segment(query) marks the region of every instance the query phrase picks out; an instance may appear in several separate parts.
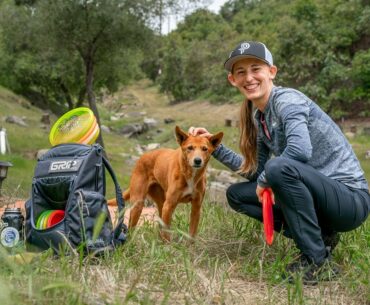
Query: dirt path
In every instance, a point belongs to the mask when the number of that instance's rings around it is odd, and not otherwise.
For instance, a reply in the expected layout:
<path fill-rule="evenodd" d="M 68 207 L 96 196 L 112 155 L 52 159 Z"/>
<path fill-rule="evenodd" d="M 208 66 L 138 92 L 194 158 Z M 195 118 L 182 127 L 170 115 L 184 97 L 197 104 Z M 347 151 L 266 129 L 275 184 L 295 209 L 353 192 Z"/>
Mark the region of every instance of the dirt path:
<path fill-rule="evenodd" d="M 117 99 L 123 98 L 126 95 L 134 96 L 137 101 L 137 103 L 130 106 L 128 111 L 145 111 L 147 117 L 153 117 L 160 120 L 171 117 L 181 124 L 190 125 L 215 126 L 223 126 L 226 118 L 237 119 L 240 105 L 236 104 L 221 104 L 223 105 L 211 104 L 206 101 L 189 101 L 171 105 L 168 98 L 164 95 L 158 92 L 158 88 L 154 86 L 148 81 L 143 81 L 131 86 L 127 87 L 123 93 L 116 95 Z"/>

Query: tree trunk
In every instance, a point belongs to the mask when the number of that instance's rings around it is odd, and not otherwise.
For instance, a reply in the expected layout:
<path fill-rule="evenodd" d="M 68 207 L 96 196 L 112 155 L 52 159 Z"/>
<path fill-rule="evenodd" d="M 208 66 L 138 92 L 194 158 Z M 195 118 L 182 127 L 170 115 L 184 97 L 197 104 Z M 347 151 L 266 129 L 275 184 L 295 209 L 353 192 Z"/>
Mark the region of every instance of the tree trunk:
<path fill-rule="evenodd" d="M 86 90 L 85 85 L 79 92 L 78 98 L 77 102 L 76 107 L 80 107 L 84 105 L 83 104 L 86 94 Z"/>
<path fill-rule="evenodd" d="M 61 89 L 63 92 L 65 96 L 66 101 L 67 101 L 69 111 L 70 110 L 72 110 L 74 105 L 73 101 L 68 89 L 61 80 L 60 85 Z"/>
<path fill-rule="evenodd" d="M 88 55 L 85 59 L 86 73 L 86 89 L 87 97 L 90 109 L 92 110 L 97 120 L 99 127 L 101 126 L 99 113 L 97 108 L 96 103 L 95 95 L 93 90 L 94 70 L 94 65 L 92 56 Z M 96 142 L 100 144 L 103 148 L 104 147 L 103 136 L 102 138 L 102 133 L 100 132 Z"/>

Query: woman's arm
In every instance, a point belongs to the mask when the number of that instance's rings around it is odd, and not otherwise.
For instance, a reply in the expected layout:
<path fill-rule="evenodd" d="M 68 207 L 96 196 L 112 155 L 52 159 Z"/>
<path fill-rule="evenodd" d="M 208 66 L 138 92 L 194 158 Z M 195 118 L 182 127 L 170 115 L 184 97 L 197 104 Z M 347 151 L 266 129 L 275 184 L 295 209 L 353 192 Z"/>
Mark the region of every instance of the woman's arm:
<path fill-rule="evenodd" d="M 287 143 L 286 147 L 280 156 L 296 160 L 302 162 L 307 162 L 312 157 L 312 147 L 308 128 L 309 108 L 308 102 L 298 94 L 292 92 L 280 96 L 276 102 L 276 108 L 278 113 L 281 117 L 283 124 Z"/>

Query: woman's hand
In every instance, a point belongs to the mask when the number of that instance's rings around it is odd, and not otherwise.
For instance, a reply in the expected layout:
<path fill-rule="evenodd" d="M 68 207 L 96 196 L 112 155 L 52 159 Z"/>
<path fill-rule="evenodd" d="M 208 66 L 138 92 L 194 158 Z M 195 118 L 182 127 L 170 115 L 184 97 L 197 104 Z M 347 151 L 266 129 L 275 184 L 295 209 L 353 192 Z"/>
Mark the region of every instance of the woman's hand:
<path fill-rule="evenodd" d="M 259 202 L 262 203 L 263 201 L 263 197 L 262 195 L 264 190 L 268 190 L 269 194 L 270 193 L 273 204 L 275 202 L 274 198 L 274 194 L 271 188 L 265 188 L 261 187 L 258 185 L 257 184 L 256 192 Z"/>
<path fill-rule="evenodd" d="M 190 127 L 188 131 L 189 134 L 193 136 L 200 136 L 204 137 L 209 138 L 213 136 L 213 134 L 209 133 L 210 132 L 206 129 L 202 127 Z"/>

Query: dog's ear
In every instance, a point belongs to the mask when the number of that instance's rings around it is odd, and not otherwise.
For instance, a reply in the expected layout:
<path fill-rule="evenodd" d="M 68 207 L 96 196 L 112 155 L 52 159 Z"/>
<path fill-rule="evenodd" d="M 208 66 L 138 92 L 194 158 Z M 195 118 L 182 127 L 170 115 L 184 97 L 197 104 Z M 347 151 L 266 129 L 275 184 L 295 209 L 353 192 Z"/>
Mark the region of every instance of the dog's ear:
<path fill-rule="evenodd" d="M 176 126 L 175 128 L 175 132 L 177 141 L 179 144 L 180 145 L 188 138 L 188 134 L 183 131 L 179 126 Z"/>
<path fill-rule="evenodd" d="M 212 146 L 215 148 L 221 143 L 223 136 L 224 135 L 223 132 L 220 132 L 216 134 L 209 138 L 209 140 Z"/>

